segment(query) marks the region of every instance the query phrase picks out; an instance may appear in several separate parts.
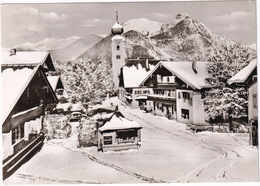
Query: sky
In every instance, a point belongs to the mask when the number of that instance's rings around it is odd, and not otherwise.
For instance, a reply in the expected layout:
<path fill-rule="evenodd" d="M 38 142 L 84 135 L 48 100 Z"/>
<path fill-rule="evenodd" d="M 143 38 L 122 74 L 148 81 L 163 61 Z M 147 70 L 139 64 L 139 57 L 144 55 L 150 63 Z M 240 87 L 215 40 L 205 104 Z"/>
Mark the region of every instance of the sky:
<path fill-rule="evenodd" d="M 14 47 L 26 42 L 36 43 L 46 38 L 66 38 L 74 36 L 82 37 L 92 33 L 103 35 L 109 34 L 112 27 L 116 20 L 116 11 L 118 11 L 119 17 L 119 21 L 121 24 L 131 19 L 144 18 L 165 23 L 171 23 L 178 13 L 187 13 L 191 17 L 202 23 L 211 30 L 243 44 L 249 45 L 256 42 L 256 1 L 252 0 L 218 0 L 214 1 L 155 1 L 141 2 L 137 1 L 133 2 L 81 2 L 77 3 L 68 1 L 61 3 L 61 1 L 54 3 L 49 2 L 32 4 L 27 2 L 19 4 L 15 3 L 11 4 L 2 3 L 1 8 L 1 43 L 2 47 Z"/>

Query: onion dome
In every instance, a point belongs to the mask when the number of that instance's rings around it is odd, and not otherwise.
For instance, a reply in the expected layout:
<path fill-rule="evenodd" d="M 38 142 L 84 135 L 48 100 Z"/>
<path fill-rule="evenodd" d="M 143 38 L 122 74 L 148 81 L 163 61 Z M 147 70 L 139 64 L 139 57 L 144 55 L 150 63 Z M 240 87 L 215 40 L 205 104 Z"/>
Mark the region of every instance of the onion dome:
<path fill-rule="evenodd" d="M 124 31 L 122 26 L 117 22 L 116 22 L 111 29 L 111 33 L 115 35 L 121 35 Z"/>
<path fill-rule="evenodd" d="M 118 13 L 116 10 L 116 22 L 111 29 L 111 33 L 115 35 L 120 35 L 124 32 L 123 27 L 119 24 L 118 19 Z"/>

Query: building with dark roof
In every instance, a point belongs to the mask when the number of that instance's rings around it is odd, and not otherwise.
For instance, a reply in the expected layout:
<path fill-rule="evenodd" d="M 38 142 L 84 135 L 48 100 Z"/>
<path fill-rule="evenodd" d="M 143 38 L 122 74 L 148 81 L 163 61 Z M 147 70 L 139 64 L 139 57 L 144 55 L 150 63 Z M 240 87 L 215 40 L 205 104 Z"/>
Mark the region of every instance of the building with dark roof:
<path fill-rule="evenodd" d="M 49 104 L 57 103 L 58 101 L 57 97 L 46 75 L 48 71 L 52 71 L 55 70 L 49 53 L 45 52 L 15 52 L 11 55 L 6 53 L 2 55 L 1 73 L 2 81 L 2 94 L 3 98 L 2 107 L 2 133 L 3 149 L 2 153 L 3 161 L 3 173 L 5 177 L 15 170 L 23 161 L 25 159 L 41 144 L 44 138 L 41 132 L 43 127 L 43 122 L 46 106 Z"/>

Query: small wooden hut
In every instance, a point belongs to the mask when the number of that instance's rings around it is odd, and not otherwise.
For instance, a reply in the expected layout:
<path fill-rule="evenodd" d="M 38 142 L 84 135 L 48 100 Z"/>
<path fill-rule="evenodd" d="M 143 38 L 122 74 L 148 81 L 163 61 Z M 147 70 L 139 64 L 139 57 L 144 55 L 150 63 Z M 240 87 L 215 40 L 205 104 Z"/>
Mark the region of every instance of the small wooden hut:
<path fill-rule="evenodd" d="M 131 121 L 123 117 L 121 113 L 115 113 L 111 118 L 110 120 L 106 122 L 103 126 L 98 129 L 98 149 L 104 151 L 129 150 L 127 149 L 139 149 L 139 148 L 141 144 L 141 128 L 142 128 L 139 124 L 134 121 Z"/>

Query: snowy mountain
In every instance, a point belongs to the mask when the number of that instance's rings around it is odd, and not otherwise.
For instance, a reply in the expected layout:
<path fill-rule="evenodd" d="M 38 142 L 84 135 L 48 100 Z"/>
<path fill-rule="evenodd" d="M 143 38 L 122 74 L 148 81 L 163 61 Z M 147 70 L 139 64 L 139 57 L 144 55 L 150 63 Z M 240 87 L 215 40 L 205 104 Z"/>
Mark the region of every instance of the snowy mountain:
<path fill-rule="evenodd" d="M 103 37 L 94 34 L 90 34 L 86 36 L 85 37 L 76 39 L 75 41 L 66 46 L 55 50 L 51 50 L 50 52 L 52 57 L 55 62 L 55 60 L 68 61 L 73 61 L 89 49 L 95 44 L 99 42 L 102 38 Z"/>
<path fill-rule="evenodd" d="M 233 46 L 237 44 L 236 42 L 214 32 L 207 28 L 204 24 L 200 23 L 186 14 L 178 14 L 173 22 L 169 24 L 162 25 L 160 32 L 156 35 L 152 36 L 151 39 L 155 43 L 157 47 L 161 48 L 165 53 L 169 54 L 172 58 L 172 60 L 191 60 L 195 58 L 198 58 L 202 60 L 208 60 L 216 55 L 216 50 L 220 50 L 224 47 L 228 48 Z"/>
<path fill-rule="evenodd" d="M 65 47 L 69 45 L 79 39 L 81 38 L 77 36 L 75 36 L 64 39 L 48 38 L 46 38 L 41 41 L 36 43 L 32 43 L 28 42 L 24 43 L 21 45 L 16 46 L 14 47 L 20 51 L 28 51 L 32 50 L 37 51 L 45 51 L 54 50 Z"/>
<path fill-rule="evenodd" d="M 66 47 L 67 46 L 79 39 L 81 38 L 77 36 L 74 36 L 69 38 L 63 39 L 47 38 L 35 44 L 33 47 L 35 50 L 53 50 Z"/>
<path fill-rule="evenodd" d="M 123 26 L 125 33 L 131 30 L 133 30 L 141 33 L 145 35 L 153 35 L 158 32 L 159 32 L 163 23 L 158 22 L 149 20 L 150 19 L 142 18 L 140 19 L 132 19 L 124 23 L 123 23 L 122 27 Z"/>

